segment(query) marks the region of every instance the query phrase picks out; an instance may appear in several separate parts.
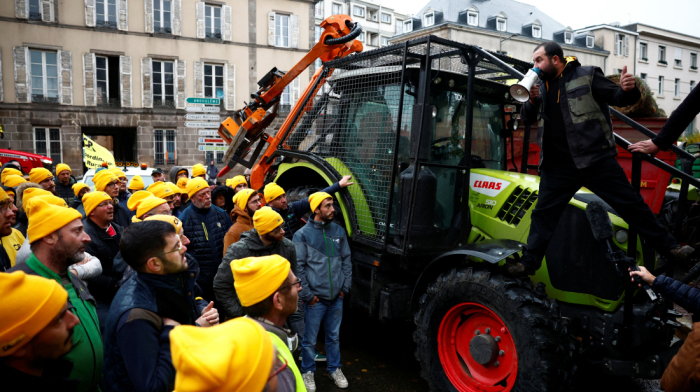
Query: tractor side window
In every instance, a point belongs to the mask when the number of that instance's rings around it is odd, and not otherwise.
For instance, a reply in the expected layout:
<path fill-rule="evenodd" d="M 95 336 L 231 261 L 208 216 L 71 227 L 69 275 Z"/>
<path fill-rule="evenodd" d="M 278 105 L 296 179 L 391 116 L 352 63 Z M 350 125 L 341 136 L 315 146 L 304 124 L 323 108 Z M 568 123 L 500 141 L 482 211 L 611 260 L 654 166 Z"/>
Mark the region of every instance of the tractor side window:
<path fill-rule="evenodd" d="M 503 113 L 501 105 L 491 104 L 476 100 L 473 115 L 472 154 L 481 158 L 486 168 L 501 170 L 505 170 L 505 161 L 504 157 L 505 151 L 504 142 L 500 135 L 504 126 L 503 121 Z"/>

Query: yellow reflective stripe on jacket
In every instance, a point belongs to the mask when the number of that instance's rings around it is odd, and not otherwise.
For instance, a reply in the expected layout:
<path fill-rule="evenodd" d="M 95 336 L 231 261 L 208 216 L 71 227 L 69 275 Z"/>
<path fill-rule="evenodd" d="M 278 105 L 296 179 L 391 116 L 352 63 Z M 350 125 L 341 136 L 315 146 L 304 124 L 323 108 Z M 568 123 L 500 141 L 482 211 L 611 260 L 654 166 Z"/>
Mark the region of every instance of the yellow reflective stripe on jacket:
<path fill-rule="evenodd" d="M 273 344 L 276 349 L 278 354 L 284 359 L 288 366 L 292 371 L 295 377 L 296 383 L 296 392 L 306 392 L 307 390 L 303 381 L 300 371 L 295 363 L 294 358 L 288 347 L 286 343 L 281 340 L 277 335 L 272 332 L 268 331 L 268 333 L 270 336 Z"/>

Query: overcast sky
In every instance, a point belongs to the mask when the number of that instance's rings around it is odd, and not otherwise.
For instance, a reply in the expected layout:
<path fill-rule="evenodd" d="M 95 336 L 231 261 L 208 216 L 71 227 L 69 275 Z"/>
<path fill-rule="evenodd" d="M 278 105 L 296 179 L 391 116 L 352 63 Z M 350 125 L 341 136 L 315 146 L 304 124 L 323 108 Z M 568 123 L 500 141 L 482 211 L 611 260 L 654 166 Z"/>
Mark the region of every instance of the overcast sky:
<path fill-rule="evenodd" d="M 597 24 L 607 23 L 617 21 L 624 25 L 630 23 L 642 23 L 682 33 L 700 37 L 700 0 L 626 0 L 622 1 L 600 0 L 567 1 L 557 0 L 519 0 L 522 2 L 533 5 L 556 20 L 575 29 Z M 417 13 L 429 0 L 381 0 L 382 4 L 394 8 L 397 12 L 410 13 Z"/>

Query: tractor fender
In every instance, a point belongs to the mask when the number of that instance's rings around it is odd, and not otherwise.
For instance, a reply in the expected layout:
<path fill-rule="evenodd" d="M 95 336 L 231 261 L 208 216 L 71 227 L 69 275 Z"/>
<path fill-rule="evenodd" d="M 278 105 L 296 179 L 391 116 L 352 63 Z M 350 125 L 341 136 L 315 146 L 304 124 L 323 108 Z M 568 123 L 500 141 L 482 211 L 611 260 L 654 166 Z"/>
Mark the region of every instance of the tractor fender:
<path fill-rule="evenodd" d="M 514 240 L 500 239 L 490 239 L 458 247 L 448 252 L 443 253 L 432 260 L 421 273 L 414 287 L 411 299 L 411 312 L 417 310 L 418 302 L 420 298 L 432 281 L 433 281 L 443 272 L 456 267 L 460 267 L 468 264 L 470 257 L 482 260 L 494 265 L 507 258 L 517 253 L 522 251 L 525 244 Z"/>

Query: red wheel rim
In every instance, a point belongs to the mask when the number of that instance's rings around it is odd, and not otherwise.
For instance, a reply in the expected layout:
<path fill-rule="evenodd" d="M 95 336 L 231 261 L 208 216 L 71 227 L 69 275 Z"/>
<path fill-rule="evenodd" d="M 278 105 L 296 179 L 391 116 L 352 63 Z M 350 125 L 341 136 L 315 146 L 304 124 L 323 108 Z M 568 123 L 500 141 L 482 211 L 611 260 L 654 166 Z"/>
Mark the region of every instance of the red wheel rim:
<path fill-rule="evenodd" d="M 440 325 L 438 333 L 438 352 L 441 363 L 448 378 L 458 391 L 463 392 L 483 391 L 494 392 L 506 392 L 512 390 L 517 374 L 517 357 L 516 348 L 511 334 L 502 319 L 487 307 L 476 303 L 462 303 L 451 308 L 444 317 Z M 494 359 L 483 365 L 474 359 L 470 351 L 470 343 L 475 337 L 482 334 L 486 335 L 480 339 L 486 338 L 497 345 L 497 352 Z"/>

